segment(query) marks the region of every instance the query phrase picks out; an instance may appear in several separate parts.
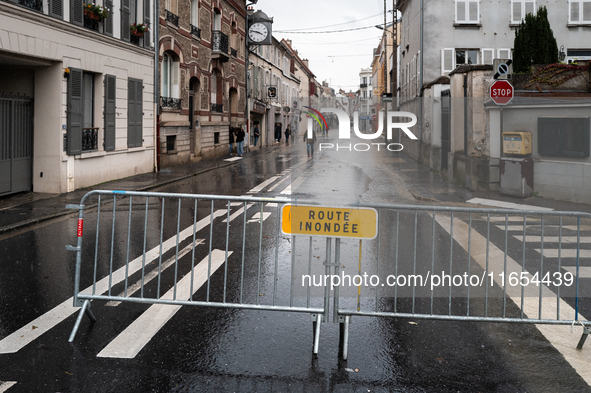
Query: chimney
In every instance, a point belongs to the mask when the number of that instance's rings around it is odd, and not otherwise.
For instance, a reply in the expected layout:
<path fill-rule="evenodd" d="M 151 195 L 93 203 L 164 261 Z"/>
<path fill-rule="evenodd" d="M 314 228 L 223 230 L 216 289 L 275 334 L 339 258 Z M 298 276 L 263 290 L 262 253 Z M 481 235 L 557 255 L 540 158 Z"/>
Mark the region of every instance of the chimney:
<path fill-rule="evenodd" d="M 293 40 L 287 39 L 285 40 L 290 47 L 292 46 L 292 41 Z"/>
<path fill-rule="evenodd" d="M 254 7 L 250 6 L 249 8 L 248 6 L 247 13 L 250 17 L 254 12 Z"/>
<path fill-rule="evenodd" d="M 307 68 L 309 68 L 309 64 L 308 66 L 309 62 L 308 59 L 303 59 L 302 61 Z"/>

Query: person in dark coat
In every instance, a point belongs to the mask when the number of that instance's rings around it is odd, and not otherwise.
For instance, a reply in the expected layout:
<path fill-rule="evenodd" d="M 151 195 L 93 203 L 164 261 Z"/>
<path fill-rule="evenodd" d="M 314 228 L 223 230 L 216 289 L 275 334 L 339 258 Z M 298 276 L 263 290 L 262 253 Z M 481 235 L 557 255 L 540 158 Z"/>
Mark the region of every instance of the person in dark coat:
<path fill-rule="evenodd" d="M 256 148 L 258 140 L 260 136 L 259 125 L 258 121 L 256 124 L 255 122 L 254 133 L 253 131 L 254 139 L 254 145 Z"/>
<path fill-rule="evenodd" d="M 230 127 L 229 132 L 229 155 L 232 156 L 232 150 L 235 139 L 234 135 L 235 131 L 234 129 Z"/>
<path fill-rule="evenodd" d="M 276 143 L 279 143 L 281 138 L 281 125 L 280 123 L 276 123 L 275 126 L 275 137 Z"/>
<path fill-rule="evenodd" d="M 289 138 L 291 134 L 290 124 L 289 126 L 288 124 L 285 131 L 286 143 L 287 145 L 289 142 Z"/>
<path fill-rule="evenodd" d="M 244 130 L 242 128 L 238 128 L 236 133 L 237 151 L 237 155 L 240 157 L 244 156 L 243 155 L 243 150 L 245 134 Z"/>

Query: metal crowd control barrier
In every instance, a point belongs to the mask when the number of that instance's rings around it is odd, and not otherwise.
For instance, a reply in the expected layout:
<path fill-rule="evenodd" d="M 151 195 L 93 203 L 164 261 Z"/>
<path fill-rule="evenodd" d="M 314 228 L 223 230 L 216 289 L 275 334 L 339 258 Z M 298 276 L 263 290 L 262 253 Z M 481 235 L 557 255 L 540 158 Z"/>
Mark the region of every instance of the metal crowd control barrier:
<path fill-rule="evenodd" d="M 382 279 L 387 276 L 394 285 L 359 285 L 356 298 L 344 303 L 342 286 L 334 291 L 334 321 L 341 323 L 341 345 L 340 352 L 346 361 L 348 354 L 348 333 L 351 316 L 363 316 L 442 320 L 498 322 L 583 326 L 583 333 L 576 348 L 581 349 L 589 333 L 591 324 L 581 314 L 582 308 L 587 315 L 591 314 L 589 303 L 582 304 L 582 299 L 591 297 L 590 289 L 580 282 L 580 266 L 591 267 L 591 214 L 578 212 L 559 212 L 546 209 L 534 210 L 520 210 L 374 204 L 356 204 L 361 207 L 370 207 L 378 210 L 379 222 L 377 239 L 366 245 L 359 241 L 359 275 L 364 271 L 371 271 Z M 339 276 L 341 263 L 337 258 L 334 274 Z M 338 257 L 342 239 L 336 239 L 336 253 Z M 361 256 L 370 254 L 374 257 L 369 261 Z M 587 249 L 580 248 L 583 243 L 590 244 Z M 589 231 L 587 236 L 580 236 L 583 230 Z"/>
<path fill-rule="evenodd" d="M 82 198 L 79 205 L 67 205 L 73 209 L 78 209 L 77 245 L 65 247 L 76 252 L 76 261 L 74 291 L 74 307 L 82 307 L 69 339 L 72 343 L 85 313 L 94 322 L 95 318 L 90 309 L 90 301 L 97 300 L 116 302 L 201 306 L 310 313 L 313 321 L 321 319 L 324 312 L 322 304 L 314 306 L 314 299 L 294 297 L 295 281 L 291 278 L 296 258 L 288 239 L 280 238 L 278 213 L 273 221 L 263 223 L 268 216 L 290 201 L 283 199 L 121 191 L 91 191 Z M 314 323 L 314 353 L 318 353 L 320 323 Z M 83 235 L 93 231 L 93 239 L 86 240 Z M 230 262 L 228 258 L 233 253 L 240 254 Z M 247 221 L 247 214 L 254 213 L 254 217 Z M 85 213 L 87 209 L 97 214 Z M 195 262 L 203 257 L 201 264 Z"/>
<path fill-rule="evenodd" d="M 294 231 L 281 225 L 281 208 L 293 202 L 288 199 L 113 191 L 92 191 L 83 197 L 80 204 L 68 207 L 79 209 L 77 246 L 67 248 L 76 252 L 74 306 L 81 308 L 70 338 L 72 342 L 85 314 L 94 320 L 90 307 L 91 300 L 216 307 L 309 313 L 314 323 L 313 352 L 318 354 L 320 325 L 330 321 L 332 299 L 332 322 L 340 324 L 340 356 L 347 360 L 350 322 L 353 316 L 385 317 L 442 320 L 568 325 L 581 325 L 584 330 L 577 348 L 582 349 L 591 325 L 582 315 L 591 315 L 591 304 L 581 301 L 590 297 L 591 289 L 581 283 L 580 267 L 591 267 L 591 213 L 375 204 L 355 204 L 346 209 L 372 208 L 377 211 L 377 235 L 372 240 L 363 240 L 322 232 L 313 220 L 319 217 L 311 214 L 309 222 L 292 223 Z M 299 207 L 319 208 L 315 203 L 299 201 Z M 83 232 L 92 234 L 94 238 L 83 238 Z M 87 209 L 97 214 L 84 217 Z M 273 219 L 264 221 L 274 213 Z"/>

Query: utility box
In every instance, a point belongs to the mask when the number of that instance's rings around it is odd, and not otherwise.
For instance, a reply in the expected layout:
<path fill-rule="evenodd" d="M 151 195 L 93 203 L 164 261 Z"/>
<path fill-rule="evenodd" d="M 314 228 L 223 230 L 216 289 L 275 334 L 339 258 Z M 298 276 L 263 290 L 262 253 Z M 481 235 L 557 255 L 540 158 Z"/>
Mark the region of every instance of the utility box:
<path fill-rule="evenodd" d="M 523 197 L 527 197 L 533 195 L 534 181 L 534 161 L 530 158 L 501 158 L 500 163 L 500 193 L 502 194 Z"/>
<path fill-rule="evenodd" d="M 503 154 L 520 155 L 527 155 L 531 154 L 531 132 L 502 132 L 503 142 Z"/>

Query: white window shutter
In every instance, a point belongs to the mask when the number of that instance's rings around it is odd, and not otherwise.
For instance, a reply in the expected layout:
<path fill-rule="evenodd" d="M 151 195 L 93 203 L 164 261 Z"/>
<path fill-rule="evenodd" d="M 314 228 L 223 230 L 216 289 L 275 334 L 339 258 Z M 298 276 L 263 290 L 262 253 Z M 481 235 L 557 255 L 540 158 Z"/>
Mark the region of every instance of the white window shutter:
<path fill-rule="evenodd" d="M 479 2 L 478 0 L 476 1 L 470 1 L 469 4 L 469 22 L 478 22 L 479 20 Z"/>
<path fill-rule="evenodd" d="M 591 22 L 591 0 L 585 0 L 582 5 L 583 13 L 582 21 L 585 22 Z"/>
<path fill-rule="evenodd" d="M 535 14 L 535 1 L 525 1 L 525 10 L 524 14 L 526 15 L 532 13 L 530 14 Z"/>
<path fill-rule="evenodd" d="M 580 4 L 578 0 L 571 0 L 569 3 L 569 14 L 570 22 L 574 23 L 578 23 L 580 19 L 579 14 L 580 16 Z"/>
<path fill-rule="evenodd" d="M 172 82 L 171 80 L 172 93 L 171 91 L 172 98 L 176 98 L 178 99 L 180 95 L 179 93 L 180 77 L 180 73 L 179 62 L 173 62 L 172 65 Z"/>
<path fill-rule="evenodd" d="M 455 68 L 454 63 L 454 49 L 452 48 L 443 48 L 442 51 L 442 74 L 451 72 Z"/>
<path fill-rule="evenodd" d="M 466 1 L 456 1 L 456 22 L 460 23 L 466 21 Z"/>
<path fill-rule="evenodd" d="M 496 58 L 503 59 L 511 59 L 511 50 L 506 48 L 500 48 L 502 49 L 498 49 L 498 57 Z"/>
<path fill-rule="evenodd" d="M 482 64 L 488 65 L 492 65 L 493 63 L 494 53 L 494 49 L 483 48 L 482 50 L 481 48 L 481 54 Z"/>
<path fill-rule="evenodd" d="M 512 1 L 512 17 L 511 19 L 512 23 L 519 23 L 521 22 L 523 17 L 521 13 L 522 7 L 522 2 L 517 0 Z"/>

